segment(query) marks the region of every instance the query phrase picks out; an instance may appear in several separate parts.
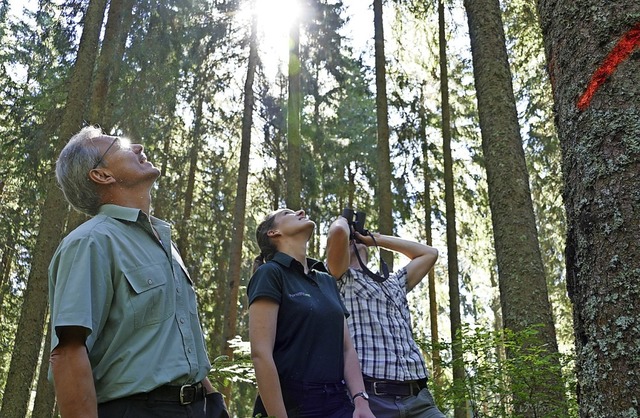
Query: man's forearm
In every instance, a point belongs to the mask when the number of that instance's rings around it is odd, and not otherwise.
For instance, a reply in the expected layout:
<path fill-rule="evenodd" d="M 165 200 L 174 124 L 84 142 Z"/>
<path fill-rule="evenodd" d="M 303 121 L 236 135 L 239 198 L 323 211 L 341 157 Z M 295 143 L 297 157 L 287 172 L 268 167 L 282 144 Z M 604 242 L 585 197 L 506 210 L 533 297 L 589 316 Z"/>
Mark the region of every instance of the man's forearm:
<path fill-rule="evenodd" d="M 376 233 L 373 233 L 373 238 L 375 238 L 375 243 L 379 246 L 394 251 L 399 252 L 411 259 L 432 253 L 438 254 L 436 250 L 429 246 L 421 243 L 393 236 Z M 370 236 L 362 239 L 367 245 L 374 245 L 373 241 Z"/>
<path fill-rule="evenodd" d="M 50 358 L 58 407 L 62 418 L 98 418 L 97 399 L 90 362 L 84 345 L 56 347 L 51 354 Z"/>

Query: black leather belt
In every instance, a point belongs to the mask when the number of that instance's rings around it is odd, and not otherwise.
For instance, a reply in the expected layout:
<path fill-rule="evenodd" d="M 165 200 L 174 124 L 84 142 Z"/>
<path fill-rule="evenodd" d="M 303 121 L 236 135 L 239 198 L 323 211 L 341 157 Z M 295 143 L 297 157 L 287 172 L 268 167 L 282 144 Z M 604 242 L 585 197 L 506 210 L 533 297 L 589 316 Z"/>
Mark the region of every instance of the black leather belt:
<path fill-rule="evenodd" d="M 423 386 L 417 381 L 403 382 L 376 380 L 365 379 L 365 388 L 368 393 L 380 396 L 416 396 L 420 391 Z"/>
<path fill-rule="evenodd" d="M 206 390 L 200 381 L 199 383 L 190 385 L 176 386 L 164 385 L 146 393 L 140 393 L 128 396 L 127 398 L 129 399 L 164 402 L 176 402 L 182 405 L 186 405 L 205 399 Z"/>

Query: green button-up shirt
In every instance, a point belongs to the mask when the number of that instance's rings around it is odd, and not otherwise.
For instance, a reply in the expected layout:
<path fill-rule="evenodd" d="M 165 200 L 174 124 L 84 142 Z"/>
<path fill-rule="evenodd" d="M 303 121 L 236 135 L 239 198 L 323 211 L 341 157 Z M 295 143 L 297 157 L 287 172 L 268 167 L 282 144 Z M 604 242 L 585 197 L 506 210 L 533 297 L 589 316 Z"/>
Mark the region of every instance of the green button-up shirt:
<path fill-rule="evenodd" d="M 49 266 L 49 298 L 51 309 L 52 336 L 51 350 L 58 345 L 57 328 L 67 326 L 79 326 L 87 329 L 87 347 L 99 403 L 150 390 L 165 384 L 178 385 L 197 382 L 205 378 L 211 366 L 209 362 L 199 321 L 193 284 L 178 252 L 172 243 L 170 225 L 139 210 L 113 205 L 103 205 L 97 215 L 74 230 L 61 242 Z M 152 224 L 160 239 L 154 237 Z"/>

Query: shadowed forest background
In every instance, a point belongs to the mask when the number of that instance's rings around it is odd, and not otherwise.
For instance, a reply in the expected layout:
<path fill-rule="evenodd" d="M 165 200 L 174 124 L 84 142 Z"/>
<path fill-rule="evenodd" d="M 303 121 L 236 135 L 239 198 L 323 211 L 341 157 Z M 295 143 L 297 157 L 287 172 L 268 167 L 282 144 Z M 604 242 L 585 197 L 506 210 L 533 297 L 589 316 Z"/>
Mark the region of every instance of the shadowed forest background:
<path fill-rule="evenodd" d="M 55 159 L 71 135 L 89 123 L 144 145 L 149 160 L 162 171 L 152 197 L 153 215 L 173 223 L 175 240 L 195 282 L 204 333 L 214 368 L 208 378 L 226 397 L 233 417 L 249 417 L 256 392 L 248 350 L 246 286 L 256 254 L 255 228 L 267 212 L 282 207 L 303 208 L 317 225 L 308 254 L 322 260 L 327 229 L 346 205 L 367 213 L 367 229 L 427 242 L 441 252 L 435 268 L 410 295 L 415 338 L 422 346 L 432 376 L 428 384 L 442 410 L 452 417 L 638 417 L 640 405 L 640 314 L 638 306 L 640 260 L 637 250 L 639 219 L 640 85 L 640 5 L 633 1 L 469 0 L 168 0 L 45 0 L 35 1 L 0 0 L 0 417 L 57 417 L 53 388 L 46 380 L 49 349 L 47 266 L 62 237 L 86 219 L 69 209 L 54 179 Z M 575 105 L 593 75 L 625 35 L 627 51 L 592 96 Z M 376 266 L 381 256 L 398 267 L 405 260 L 381 253 L 370 264 Z"/>

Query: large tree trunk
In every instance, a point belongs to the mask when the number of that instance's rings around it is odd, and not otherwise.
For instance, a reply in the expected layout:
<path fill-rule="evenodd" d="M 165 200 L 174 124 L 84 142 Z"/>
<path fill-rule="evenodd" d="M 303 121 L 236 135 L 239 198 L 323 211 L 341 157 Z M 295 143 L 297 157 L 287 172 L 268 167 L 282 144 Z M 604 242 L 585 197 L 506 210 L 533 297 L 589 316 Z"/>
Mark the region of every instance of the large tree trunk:
<path fill-rule="evenodd" d="M 521 331 L 535 325 L 540 325 L 539 332 L 531 345 L 552 356 L 543 379 L 537 379 L 529 394 L 513 392 L 516 412 L 525 417 L 547 415 L 562 416 L 566 415 L 564 391 L 559 366 L 557 342 L 536 228 L 528 174 L 525 160 L 507 54 L 499 0 L 464 0 L 468 19 L 483 150 L 487 175 L 488 188 L 499 277 L 499 281 L 504 327 L 514 331 Z M 517 353 L 507 352 L 513 359 Z"/>
<path fill-rule="evenodd" d="M 290 45 L 288 71 L 288 96 L 287 131 L 288 149 L 287 153 L 286 198 L 287 207 L 293 210 L 301 209 L 301 192 L 302 188 L 301 169 L 301 160 L 302 156 L 301 147 L 301 134 L 300 130 L 301 108 L 302 97 L 301 90 L 300 34 L 300 21 L 295 21 L 291 26 L 289 39 Z"/>
<path fill-rule="evenodd" d="M 377 195 L 379 206 L 379 232 L 388 235 L 393 235 L 393 223 L 392 212 L 393 200 L 391 192 L 391 172 L 388 115 L 388 106 L 386 90 L 386 70 L 384 44 L 383 19 L 383 7 L 382 0 L 373 0 L 374 18 L 375 68 L 376 78 L 376 107 L 377 123 L 378 191 Z M 382 259 L 388 264 L 390 272 L 393 268 L 393 253 L 382 249 L 381 254 Z"/>
<path fill-rule="evenodd" d="M 452 341 L 452 359 L 453 385 L 456 394 L 454 408 L 454 418 L 463 418 L 467 416 L 465 396 L 465 374 L 462 343 L 462 324 L 460 306 L 459 269 L 457 251 L 457 236 L 455 202 L 455 193 L 453 167 L 453 160 L 451 152 L 451 128 L 448 81 L 444 11 L 444 1 L 440 0 L 438 4 L 439 26 L 439 50 L 440 72 L 441 105 L 442 119 L 443 151 L 443 160 L 445 191 L 447 254 L 447 260 L 449 287 L 450 322 Z"/>
<path fill-rule="evenodd" d="M 117 80 L 120 76 L 124 53 L 126 48 L 127 41 L 134 17 L 133 8 L 137 0 L 125 0 L 123 6 L 124 12 L 122 18 L 121 28 L 117 41 L 117 45 L 113 55 L 117 58 L 111 63 L 111 80 Z M 104 129 L 111 130 L 116 122 L 114 119 L 114 110 L 118 104 L 114 98 L 114 90 L 111 88 L 114 83 L 112 82 L 107 88 L 107 94 L 104 105 Z M 161 173 L 161 179 L 165 173 Z M 156 205 L 154 206 L 154 214 Z"/>
<path fill-rule="evenodd" d="M 568 227 L 566 253 L 568 293 L 574 306 L 574 327 L 577 357 L 576 364 L 580 417 L 618 417 L 637 416 L 640 402 L 640 288 L 640 255 L 637 244 L 640 231 L 638 180 L 640 169 L 640 86 L 638 74 L 638 49 L 640 45 L 640 2 L 633 0 L 613 2 L 589 0 L 570 2 L 539 0 L 538 5 L 555 102 L 556 122 L 563 153 L 564 195 Z"/>
<path fill-rule="evenodd" d="M 225 342 L 234 338 L 237 332 L 238 300 L 242 260 L 242 251 L 244 236 L 248 179 L 249 175 L 249 163 L 254 102 L 253 86 L 258 59 L 257 44 L 257 19 L 254 15 L 252 22 L 249 49 L 249 54 L 247 72 L 244 89 L 244 105 L 241 136 L 241 147 L 235 203 L 234 207 L 228 278 L 229 294 L 225 311 L 224 352 L 232 361 L 234 356 L 233 349 Z M 232 398 L 227 395 L 228 400 Z"/>
<path fill-rule="evenodd" d="M 105 114 L 107 110 L 111 111 L 113 108 L 107 106 L 107 102 L 110 88 L 113 83 L 113 80 L 117 79 L 120 66 L 115 64 L 122 61 L 124 50 L 121 40 L 126 39 L 126 35 L 128 27 L 123 25 L 125 16 L 130 16 L 134 2 L 130 0 L 111 0 L 110 2 L 102 49 L 101 50 L 96 71 L 88 115 L 88 123 L 101 126 L 108 131 L 111 127 L 107 126 L 107 122 L 113 119 L 110 115 Z"/>
<path fill-rule="evenodd" d="M 25 418 L 33 381 L 38 361 L 48 303 L 48 264 L 61 238 L 68 209 L 68 205 L 52 174 L 48 174 L 46 181 L 47 196 L 41 211 L 42 215 L 31 268 L 29 276 L 15 342 L 0 415 L 5 418 Z M 78 53 L 69 84 L 69 91 L 63 119 L 57 142 L 53 145 L 57 156 L 69 138 L 81 128 L 83 116 L 88 102 L 92 76 L 97 55 L 100 33 L 107 0 L 91 0 L 87 8 Z"/>

